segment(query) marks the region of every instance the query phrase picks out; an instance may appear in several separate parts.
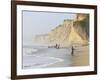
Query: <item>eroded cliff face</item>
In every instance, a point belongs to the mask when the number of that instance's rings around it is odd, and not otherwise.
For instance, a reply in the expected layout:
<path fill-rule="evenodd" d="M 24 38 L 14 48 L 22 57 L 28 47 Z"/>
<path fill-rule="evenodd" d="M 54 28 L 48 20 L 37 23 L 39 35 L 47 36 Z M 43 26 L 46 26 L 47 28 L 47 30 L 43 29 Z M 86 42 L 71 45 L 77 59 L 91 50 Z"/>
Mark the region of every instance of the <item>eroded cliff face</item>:
<path fill-rule="evenodd" d="M 59 25 L 54 29 L 52 30 L 48 33 L 44 35 L 39 35 L 34 38 L 34 42 L 42 43 L 43 44 L 48 46 L 52 46 L 57 44 L 61 47 L 66 47 L 74 45 L 81 45 L 88 44 L 88 35 L 87 37 L 88 34 L 85 29 L 83 24 L 83 27 L 80 22 L 76 22 L 79 21 L 84 21 L 85 19 L 86 18 L 79 18 L 79 16 L 77 17 L 82 20 L 64 20 L 63 24 Z M 83 17 L 83 15 L 81 16 Z"/>

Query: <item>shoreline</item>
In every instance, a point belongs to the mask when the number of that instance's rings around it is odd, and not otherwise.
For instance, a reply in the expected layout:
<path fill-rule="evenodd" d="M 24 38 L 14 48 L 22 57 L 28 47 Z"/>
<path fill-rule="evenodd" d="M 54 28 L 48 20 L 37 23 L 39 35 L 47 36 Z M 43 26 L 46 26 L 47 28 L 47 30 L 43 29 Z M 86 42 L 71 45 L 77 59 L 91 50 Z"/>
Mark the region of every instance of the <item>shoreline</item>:
<path fill-rule="evenodd" d="M 89 46 L 83 46 L 85 47 L 80 47 L 76 48 L 75 52 L 74 53 L 74 57 L 72 59 L 72 63 L 73 61 L 72 66 L 80 66 L 89 65 Z"/>
<path fill-rule="evenodd" d="M 44 50 L 44 48 L 40 50 L 37 51 L 39 52 L 30 53 L 32 54 L 28 54 L 26 55 L 30 55 L 30 58 L 28 59 L 31 59 L 32 62 L 31 65 L 35 63 L 37 64 L 41 64 L 40 67 L 38 65 L 37 68 L 43 68 L 58 67 L 67 67 L 82 66 L 88 66 L 89 64 L 89 46 L 81 46 L 79 47 L 74 47 L 74 54 L 72 57 L 71 52 L 71 48 L 58 48 L 60 49 L 52 48 L 45 48 Z M 34 55 L 38 57 L 39 55 L 40 57 L 40 59 L 35 57 L 33 57 L 31 56 L 34 56 Z M 56 60 L 58 59 L 62 59 L 62 61 L 58 61 L 54 62 Z M 34 65 L 32 66 L 30 67 L 32 68 L 36 68 L 36 66 Z M 53 59 L 50 60 L 50 57 L 54 58 Z M 27 58 L 26 62 L 28 60 Z M 27 63 L 23 64 L 25 65 Z M 46 66 L 41 66 L 44 65 Z M 25 59 L 23 60 L 25 61 Z M 54 59 L 54 61 L 52 60 Z M 42 61 L 43 60 L 45 61 Z M 32 57 L 32 59 L 31 58 Z"/>

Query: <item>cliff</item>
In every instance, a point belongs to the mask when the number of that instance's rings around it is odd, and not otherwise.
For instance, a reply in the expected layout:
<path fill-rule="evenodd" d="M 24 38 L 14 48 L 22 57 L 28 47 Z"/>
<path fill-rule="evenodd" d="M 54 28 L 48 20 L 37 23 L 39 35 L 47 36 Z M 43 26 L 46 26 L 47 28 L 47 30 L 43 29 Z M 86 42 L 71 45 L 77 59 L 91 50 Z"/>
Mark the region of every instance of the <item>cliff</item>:
<path fill-rule="evenodd" d="M 66 47 L 74 45 L 81 45 L 88 44 L 89 33 L 88 29 L 89 25 L 87 24 L 89 24 L 89 20 L 88 19 L 87 21 L 88 17 L 87 15 L 83 15 L 77 14 L 77 19 L 73 20 L 64 20 L 64 22 L 56 27 L 56 28 L 50 31 L 49 33 L 42 35 L 35 36 L 33 41 L 36 42 L 49 46 L 52 46 L 57 44 L 61 47 Z"/>

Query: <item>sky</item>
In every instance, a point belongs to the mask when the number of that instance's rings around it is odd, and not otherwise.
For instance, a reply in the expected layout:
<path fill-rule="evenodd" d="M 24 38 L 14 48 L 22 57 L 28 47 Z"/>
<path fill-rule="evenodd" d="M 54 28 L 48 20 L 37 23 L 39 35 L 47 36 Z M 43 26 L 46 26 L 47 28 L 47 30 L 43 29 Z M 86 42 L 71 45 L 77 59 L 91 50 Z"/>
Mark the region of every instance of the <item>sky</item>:
<path fill-rule="evenodd" d="M 28 40 L 29 38 L 33 39 L 31 38 L 35 35 L 46 34 L 47 33 L 56 27 L 60 24 L 62 24 L 65 19 L 73 19 L 75 16 L 76 15 L 72 13 L 62 12 L 64 13 L 60 12 L 46 12 L 32 11 L 24 11 L 22 12 L 23 22 L 23 38 L 24 40 Z"/>

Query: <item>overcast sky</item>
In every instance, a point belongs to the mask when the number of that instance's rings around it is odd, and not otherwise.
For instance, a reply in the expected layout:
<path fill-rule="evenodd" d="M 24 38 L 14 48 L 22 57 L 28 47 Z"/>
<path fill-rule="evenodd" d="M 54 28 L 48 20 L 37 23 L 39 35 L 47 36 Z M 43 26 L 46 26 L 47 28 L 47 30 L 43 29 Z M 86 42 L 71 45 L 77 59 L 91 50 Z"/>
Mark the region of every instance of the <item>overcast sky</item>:
<path fill-rule="evenodd" d="M 43 34 L 47 33 L 52 29 L 54 29 L 57 25 L 62 24 L 65 19 L 73 19 L 75 16 L 76 15 L 71 13 L 67 13 L 53 12 L 44 12 L 30 11 L 23 11 L 22 16 L 23 14 L 23 38 L 26 39 L 30 37 L 31 38 L 35 35 L 39 34 Z"/>

